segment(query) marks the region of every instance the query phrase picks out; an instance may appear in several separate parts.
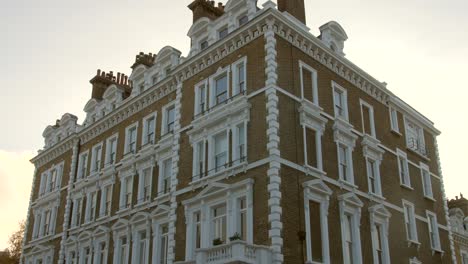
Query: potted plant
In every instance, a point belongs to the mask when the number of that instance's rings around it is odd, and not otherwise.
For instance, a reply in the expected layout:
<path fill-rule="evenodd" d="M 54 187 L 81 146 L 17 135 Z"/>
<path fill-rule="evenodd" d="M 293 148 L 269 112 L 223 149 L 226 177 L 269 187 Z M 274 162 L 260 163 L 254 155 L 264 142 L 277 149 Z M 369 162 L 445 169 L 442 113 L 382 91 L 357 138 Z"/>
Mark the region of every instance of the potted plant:
<path fill-rule="evenodd" d="M 219 239 L 221 238 L 217 238 L 213 240 L 213 246 L 222 245 L 224 243 L 223 240 Z"/>
<path fill-rule="evenodd" d="M 242 240 L 242 238 L 240 234 L 236 232 L 233 236 L 229 237 L 230 242 L 231 241 Z"/>

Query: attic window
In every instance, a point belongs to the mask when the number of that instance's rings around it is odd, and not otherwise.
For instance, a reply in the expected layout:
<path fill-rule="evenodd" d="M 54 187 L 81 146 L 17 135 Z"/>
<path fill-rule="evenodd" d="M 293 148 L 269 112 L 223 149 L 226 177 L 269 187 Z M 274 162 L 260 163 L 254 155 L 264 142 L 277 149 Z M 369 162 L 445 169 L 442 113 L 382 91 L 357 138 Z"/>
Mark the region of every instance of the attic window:
<path fill-rule="evenodd" d="M 205 50 L 208 46 L 208 41 L 206 40 L 202 41 L 200 44 L 200 48 L 201 50 Z"/>
<path fill-rule="evenodd" d="M 240 17 L 239 22 L 239 26 L 241 26 L 247 23 L 248 21 L 249 20 L 247 15 L 243 15 L 245 16 Z"/>
<path fill-rule="evenodd" d="M 226 27 L 222 29 L 219 31 L 219 39 L 221 39 L 225 38 L 228 34 L 228 28 Z"/>

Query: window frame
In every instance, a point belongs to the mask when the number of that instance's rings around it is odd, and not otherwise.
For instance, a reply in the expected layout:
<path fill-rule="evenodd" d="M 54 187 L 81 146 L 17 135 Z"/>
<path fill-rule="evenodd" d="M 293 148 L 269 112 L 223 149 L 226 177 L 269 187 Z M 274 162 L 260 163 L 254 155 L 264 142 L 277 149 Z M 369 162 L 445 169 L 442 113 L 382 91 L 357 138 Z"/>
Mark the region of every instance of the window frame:
<path fill-rule="evenodd" d="M 98 143 L 92 147 L 91 164 L 91 168 L 90 175 L 97 174 L 101 170 L 102 166 L 103 145 L 103 142 L 99 142 L 101 143 Z M 100 155 L 97 154 L 97 150 L 99 147 Z"/>
<path fill-rule="evenodd" d="M 382 192 L 382 188 L 380 170 L 380 165 L 381 161 L 372 157 L 366 156 L 365 159 L 366 163 L 366 167 L 368 182 L 369 193 L 382 197 L 383 196 Z M 369 165 L 371 160 L 373 163 L 372 173 L 374 177 L 374 186 L 371 186 L 372 183 L 370 179 L 370 170 Z"/>
<path fill-rule="evenodd" d="M 407 155 L 403 150 L 397 149 L 397 154 L 398 170 L 400 182 L 400 186 L 408 188 L 412 190 L 410 173 L 409 168 L 409 164 L 408 160 Z M 403 171 L 404 168 L 407 171 Z M 402 161 L 403 163 L 403 168 L 402 167 Z M 402 173 L 406 173 L 404 174 L 402 176 Z"/>
<path fill-rule="evenodd" d="M 302 100 L 306 100 L 314 104 L 314 105 L 319 106 L 318 89 L 318 75 L 317 70 L 312 67 L 304 62 L 300 60 L 299 63 L 300 77 L 301 97 Z M 305 89 L 304 84 L 304 80 L 303 69 L 305 69 L 311 73 L 312 87 L 312 97 L 313 95 L 312 101 L 309 100 L 305 98 L 304 93 Z"/>
<path fill-rule="evenodd" d="M 415 210 L 414 204 L 408 201 L 404 200 L 403 201 L 403 209 L 404 223 L 406 232 L 406 236 L 408 243 L 413 243 L 419 245 L 419 242 L 417 228 Z M 409 225 L 410 229 L 408 231 L 408 227 Z M 408 207 L 409 211 L 406 211 Z"/>
<path fill-rule="evenodd" d="M 334 117 L 342 119 L 346 121 L 349 121 L 348 105 L 347 90 L 338 84 L 336 82 L 332 81 L 332 90 L 334 110 Z M 342 97 L 339 97 L 344 101 L 340 102 L 342 103 L 341 109 L 342 107 L 343 114 L 341 115 L 337 113 L 336 109 L 337 107 L 335 95 L 336 91 L 340 91 L 338 92 L 341 93 Z"/>
<path fill-rule="evenodd" d="M 400 132 L 398 120 L 398 112 L 395 107 L 391 106 L 389 108 L 389 112 L 390 120 L 391 130 L 399 134 L 400 134 Z"/>
<path fill-rule="evenodd" d="M 429 240 L 432 252 L 442 252 L 441 245 L 439 229 L 438 225 L 437 216 L 436 214 L 428 210 L 426 210 L 426 215 L 428 227 Z M 436 240 L 434 241 L 433 235 L 435 236 Z"/>
<path fill-rule="evenodd" d="M 152 192 L 153 184 L 152 180 L 153 178 L 154 166 L 149 165 L 151 166 L 146 166 L 142 168 L 139 170 L 138 181 L 138 193 L 137 204 L 142 204 L 148 202 L 150 202 L 152 198 Z M 148 171 L 149 179 L 149 191 L 147 195 L 145 197 L 145 188 L 147 187 L 145 184 L 146 180 L 144 171 Z"/>
<path fill-rule="evenodd" d="M 427 156 L 426 149 L 425 139 L 424 134 L 424 127 L 412 119 L 406 116 L 404 118 L 405 133 L 406 143 L 406 147 L 411 150 L 421 155 L 426 156 Z M 413 144 L 412 146 L 410 135 L 413 132 L 410 132 L 410 128 L 411 124 L 417 131 L 415 131 L 417 138 L 417 144 L 416 149 Z"/>
<path fill-rule="evenodd" d="M 195 85 L 195 93 L 194 116 L 202 115 L 203 114 L 207 111 L 208 111 L 208 79 L 205 79 Z M 200 103 L 201 96 L 200 96 L 202 87 L 205 91 L 204 92 L 203 100 L 204 98 L 204 104 L 203 109 L 200 109 L 201 104 Z"/>
<path fill-rule="evenodd" d="M 125 128 L 125 140 L 124 151 L 124 155 L 127 155 L 131 153 L 135 154 L 137 152 L 138 134 L 138 130 L 139 122 L 137 121 L 130 125 Z M 131 150 L 130 145 L 132 143 L 131 140 L 131 134 L 128 133 L 133 129 L 135 129 L 135 141 L 134 143 L 135 145 L 133 150 Z"/>
<path fill-rule="evenodd" d="M 360 100 L 360 106 L 361 118 L 362 130 L 363 134 L 365 134 L 369 135 L 374 138 L 376 138 L 376 134 L 375 121 L 374 109 L 372 105 L 368 103 L 361 99 Z M 369 110 L 369 123 L 371 134 L 366 133 L 365 128 L 365 118 L 364 114 L 363 107 L 367 107 Z"/>
<path fill-rule="evenodd" d="M 169 194 L 171 190 L 173 169 L 173 158 L 172 156 L 168 156 L 163 158 L 158 161 L 159 165 L 158 186 L 158 196 L 165 195 Z M 166 171 L 165 170 L 167 165 L 166 162 L 169 162 L 170 166 L 170 174 L 172 175 L 166 175 Z M 165 186 L 164 185 L 164 181 L 169 178 L 168 186 Z M 167 191 L 164 189 L 167 187 Z"/>
<path fill-rule="evenodd" d="M 205 177 L 207 173 L 206 169 L 206 156 L 207 140 L 205 139 L 201 139 L 193 144 L 193 164 L 192 177 L 195 180 Z M 202 146 L 202 150 L 201 152 L 199 146 Z M 201 162 L 201 166 L 200 168 L 200 164 Z"/>
<path fill-rule="evenodd" d="M 109 216 L 110 216 L 112 208 L 113 188 L 114 184 L 110 183 L 112 184 L 108 184 L 101 187 L 101 197 L 100 201 L 99 218 L 103 218 Z M 109 194 L 110 193 L 109 209 L 108 207 L 107 209 L 107 202 L 108 204 L 107 198 Z"/>
<path fill-rule="evenodd" d="M 148 115 L 143 118 L 143 122 L 142 141 L 142 146 L 144 146 L 150 144 L 155 144 L 156 142 L 157 120 L 157 113 L 156 111 Z M 152 119 L 154 119 L 154 126 L 153 131 L 148 131 L 148 121 Z M 149 138 L 149 135 L 152 134 L 151 138 Z"/>
<path fill-rule="evenodd" d="M 428 165 L 421 162 L 420 163 L 420 170 L 422 182 L 423 191 L 424 197 L 430 199 L 430 200 L 434 200 L 434 196 L 432 184 L 432 176 Z"/>
<path fill-rule="evenodd" d="M 345 257 L 347 255 L 346 252 L 347 245 L 345 240 L 346 234 L 346 222 L 347 218 L 344 218 L 349 216 L 352 222 L 350 222 L 352 240 L 353 250 L 352 255 L 353 259 L 351 263 L 362 263 L 362 251 L 360 235 L 360 229 L 361 209 L 364 205 L 354 193 L 346 193 L 338 197 L 339 203 L 340 216 L 341 236 L 342 244 L 343 264 L 351 264 Z"/>
<path fill-rule="evenodd" d="M 340 181 L 355 186 L 354 172 L 353 163 L 352 152 L 352 148 L 348 145 L 344 143 L 340 142 L 337 142 L 337 148 L 338 172 Z M 340 148 L 344 148 L 345 152 L 346 162 L 346 172 L 344 172 L 341 168 L 341 164 L 342 160 L 340 153 Z M 347 173 L 344 176 L 343 173 Z"/>
<path fill-rule="evenodd" d="M 106 152 L 105 163 L 104 167 L 106 167 L 106 165 L 112 165 L 116 163 L 117 159 L 118 140 L 118 133 L 115 133 L 115 134 L 106 139 Z M 112 146 L 113 146 L 112 142 L 115 142 L 115 151 L 113 160 L 111 160 L 111 154 Z"/>
<path fill-rule="evenodd" d="M 231 65 L 232 69 L 232 95 L 233 97 L 247 92 L 247 57 L 245 56 L 235 62 Z M 240 72 L 238 67 L 242 65 L 243 66 L 243 70 L 242 70 L 244 78 L 244 87 L 242 91 L 241 91 L 240 87 L 239 76 Z"/>
<path fill-rule="evenodd" d="M 391 264 L 389 245 L 389 236 L 388 236 L 391 213 L 382 204 L 378 204 L 369 208 L 370 220 L 371 231 L 372 245 L 373 257 L 374 263 L 387 264 Z M 379 262 L 377 250 L 377 245 L 380 241 L 381 245 L 380 245 L 382 252 L 382 262 Z M 375 233 L 378 232 L 377 226 L 380 226 L 380 234 Z M 379 235 L 379 240 L 375 235 Z"/>
<path fill-rule="evenodd" d="M 89 149 L 84 152 L 80 153 L 78 161 L 78 168 L 76 180 L 79 180 L 84 179 L 88 177 L 88 173 L 89 155 Z M 87 158 L 83 158 L 84 155 Z M 82 160 L 85 159 L 85 161 Z"/>
<path fill-rule="evenodd" d="M 176 110 L 175 101 L 165 105 L 162 109 L 162 114 L 163 112 L 161 123 L 162 121 L 161 130 L 161 137 L 162 137 L 170 133 L 174 133 L 175 128 L 176 116 Z M 169 118 L 169 112 L 173 109 L 174 111 L 174 119 L 172 123 L 167 122 L 169 121 L 168 116 Z M 172 124 L 172 130 L 169 129 L 171 124 Z"/>
<path fill-rule="evenodd" d="M 213 108 L 220 105 L 225 102 L 229 100 L 231 96 L 230 97 L 231 84 L 230 75 L 231 71 L 230 66 L 226 66 L 225 68 L 219 68 L 216 73 L 210 76 L 209 81 L 209 94 L 210 92 L 209 101 L 209 108 Z M 226 78 L 226 97 L 225 101 L 221 102 L 218 102 L 217 99 L 218 95 L 216 91 L 217 91 L 216 81 L 222 78 L 225 74 Z"/>

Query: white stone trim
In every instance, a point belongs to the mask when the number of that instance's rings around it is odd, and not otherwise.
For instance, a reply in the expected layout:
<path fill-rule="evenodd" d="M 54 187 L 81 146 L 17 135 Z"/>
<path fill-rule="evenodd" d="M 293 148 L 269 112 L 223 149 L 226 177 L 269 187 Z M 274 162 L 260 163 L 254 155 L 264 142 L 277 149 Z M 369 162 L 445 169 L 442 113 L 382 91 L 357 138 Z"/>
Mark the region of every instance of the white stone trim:
<path fill-rule="evenodd" d="M 360 99 L 360 109 L 361 115 L 362 133 L 365 134 L 366 134 L 365 127 L 365 119 L 363 110 L 363 106 L 368 108 L 369 110 L 369 123 L 371 132 L 370 136 L 377 138 L 376 136 L 375 121 L 374 113 L 374 109 L 372 105 L 366 102 L 362 99 Z"/>
<path fill-rule="evenodd" d="M 339 203 L 340 217 L 341 234 L 343 257 L 343 263 L 345 264 L 354 263 L 358 264 L 362 263 L 362 254 L 360 232 L 360 227 L 361 209 L 364 205 L 362 201 L 353 193 L 348 193 L 338 196 Z M 352 247 L 353 252 L 352 255 L 353 259 L 350 263 L 344 256 L 347 254 L 345 253 L 346 243 L 345 239 L 346 233 L 346 218 L 348 214 L 351 218 L 351 221 L 350 225 L 351 229 L 353 248 Z"/>
<path fill-rule="evenodd" d="M 376 236 L 380 236 L 381 247 L 382 253 L 382 264 L 391 264 L 389 246 L 389 221 L 392 214 L 381 204 L 377 204 L 369 208 L 370 219 L 371 233 L 373 252 L 373 257 L 374 263 L 379 263 L 378 256 L 376 250 L 376 248 L 379 242 Z M 379 225 L 381 229 L 381 233 L 377 234 L 378 231 L 375 225 Z"/>
<path fill-rule="evenodd" d="M 146 145 L 150 143 L 147 138 L 148 138 L 147 129 L 147 121 L 152 118 L 154 118 L 154 131 L 152 131 L 153 134 L 150 140 L 154 144 L 156 143 L 156 139 L 157 123 L 157 111 L 154 112 L 148 115 L 143 118 L 142 140 L 141 142 L 142 146 Z"/>
<path fill-rule="evenodd" d="M 302 100 L 306 100 L 317 106 L 319 106 L 318 95 L 318 75 L 316 70 L 312 67 L 308 65 L 304 62 L 300 60 L 299 59 L 300 80 L 301 94 L 301 98 Z M 304 83 L 303 68 L 311 73 L 312 87 L 310 87 L 312 90 L 312 94 L 313 98 L 312 102 L 304 97 L 304 89 L 305 91 Z"/>
<path fill-rule="evenodd" d="M 265 72 L 267 77 L 266 82 L 267 89 L 265 92 L 267 99 L 267 124 L 268 128 L 266 132 L 268 140 L 267 149 L 270 157 L 280 157 L 279 143 L 280 139 L 279 134 L 279 116 L 278 103 L 279 99 L 276 93 L 276 87 L 278 78 L 277 69 L 277 61 L 276 56 L 277 52 L 276 45 L 276 41 L 274 29 L 274 20 L 267 21 L 267 29 L 264 36 L 266 42 L 265 46 L 266 56 L 265 60 L 266 64 Z M 282 253 L 283 242 L 282 233 L 283 225 L 281 219 L 282 212 L 281 199 L 281 178 L 280 173 L 281 163 L 277 161 L 270 161 L 267 176 L 269 180 L 268 188 L 269 194 L 269 215 L 268 217 L 270 226 L 269 233 L 269 237 L 272 243 L 271 247 L 273 254 L 273 263 L 283 263 L 284 257 Z"/>

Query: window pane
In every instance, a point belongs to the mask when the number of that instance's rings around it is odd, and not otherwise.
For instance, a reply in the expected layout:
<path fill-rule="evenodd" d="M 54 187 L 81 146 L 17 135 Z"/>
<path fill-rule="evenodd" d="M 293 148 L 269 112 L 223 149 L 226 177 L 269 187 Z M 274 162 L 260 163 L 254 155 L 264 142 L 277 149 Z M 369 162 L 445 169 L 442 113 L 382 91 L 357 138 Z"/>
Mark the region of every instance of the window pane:
<path fill-rule="evenodd" d="M 219 104 L 227 100 L 227 75 L 223 75 L 223 76 L 215 80 L 216 92 L 215 90 L 216 100 L 216 104 Z"/>

